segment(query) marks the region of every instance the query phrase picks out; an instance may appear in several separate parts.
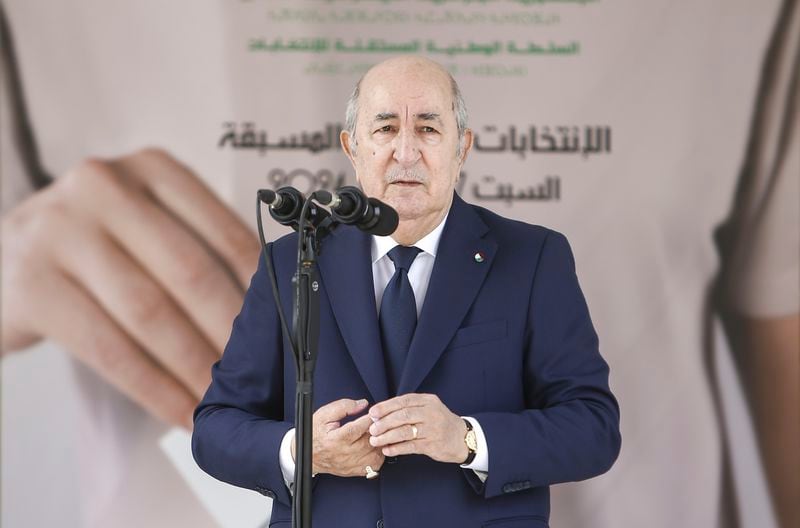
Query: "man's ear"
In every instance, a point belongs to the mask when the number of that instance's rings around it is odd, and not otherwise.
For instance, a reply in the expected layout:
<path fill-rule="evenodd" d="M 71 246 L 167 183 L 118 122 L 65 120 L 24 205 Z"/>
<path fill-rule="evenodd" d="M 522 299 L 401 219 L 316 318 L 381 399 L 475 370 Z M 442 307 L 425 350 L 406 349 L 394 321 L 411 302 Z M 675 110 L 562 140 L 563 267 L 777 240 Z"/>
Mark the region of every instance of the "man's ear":
<path fill-rule="evenodd" d="M 467 128 L 464 133 L 464 136 L 462 142 L 462 148 L 461 148 L 459 164 L 463 166 L 466 160 L 467 156 L 471 149 L 473 145 L 474 137 L 472 129 Z"/>
<path fill-rule="evenodd" d="M 342 130 L 340 133 L 340 141 L 341 147 L 343 151 L 350 161 L 354 168 L 355 168 L 354 152 L 352 148 L 354 139 L 347 130 Z"/>

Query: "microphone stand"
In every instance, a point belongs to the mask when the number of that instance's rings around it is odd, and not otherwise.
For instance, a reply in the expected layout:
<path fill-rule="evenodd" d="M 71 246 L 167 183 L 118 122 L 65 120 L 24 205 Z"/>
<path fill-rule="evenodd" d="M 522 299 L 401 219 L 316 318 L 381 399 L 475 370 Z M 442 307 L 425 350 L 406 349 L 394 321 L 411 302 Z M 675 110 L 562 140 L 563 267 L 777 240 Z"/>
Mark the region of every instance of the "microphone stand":
<path fill-rule="evenodd" d="M 321 240 L 339 224 L 331 218 L 325 218 L 317 225 L 308 218 L 311 201 L 317 198 L 314 192 L 305 201 L 298 222 L 297 268 L 292 280 L 293 290 L 293 311 L 292 332 L 290 336 L 296 365 L 295 454 L 295 467 L 292 506 L 292 528 L 312 528 L 311 512 L 313 405 L 313 376 L 317 358 L 319 335 L 319 306 L 320 284 L 316 263 L 321 247 Z M 261 225 L 261 200 L 259 195 L 257 212 L 260 236 L 263 244 L 277 309 L 285 331 L 287 330 L 278 295 L 277 284 L 270 256 L 267 252 Z"/>
<path fill-rule="evenodd" d="M 321 190 L 312 193 L 304 200 L 298 219 L 296 207 L 303 195 L 294 188 L 284 188 L 283 192 L 294 200 L 290 210 L 273 215 L 281 224 L 294 226 L 298 234 L 296 271 L 292 278 L 293 304 L 292 330 L 290 333 L 283 312 L 269 248 L 265 241 L 261 219 L 261 203 L 274 204 L 275 192 L 264 189 L 257 192 L 257 223 L 274 300 L 284 335 L 288 336 L 296 364 L 295 455 L 294 491 L 292 501 L 292 528 L 311 528 L 312 447 L 313 421 L 313 378 L 317 357 L 319 337 L 319 309 L 320 281 L 316 261 L 321 249 L 321 240 L 340 224 L 355 224 L 358 228 L 374 234 L 389 235 L 397 228 L 398 214 L 391 207 L 375 199 L 366 197 L 361 190 L 354 187 L 343 187 L 338 193 L 331 214 L 321 212 L 312 202 L 316 201 L 323 205 L 331 205 L 335 198 L 329 191 Z M 343 196 L 349 201 L 348 210 L 353 209 L 339 217 L 335 209 Z"/>
<path fill-rule="evenodd" d="M 305 228 L 305 220 L 311 197 L 306 200 L 301 214 L 298 231 L 298 248 L 297 269 L 292 281 L 294 294 L 293 311 L 293 332 L 297 346 L 295 353 L 297 378 L 296 383 L 295 453 L 296 457 L 292 520 L 292 528 L 310 528 L 312 524 L 311 510 L 313 407 L 313 375 L 317 357 L 319 332 L 319 281 L 316 265 L 318 237 L 315 228 Z"/>

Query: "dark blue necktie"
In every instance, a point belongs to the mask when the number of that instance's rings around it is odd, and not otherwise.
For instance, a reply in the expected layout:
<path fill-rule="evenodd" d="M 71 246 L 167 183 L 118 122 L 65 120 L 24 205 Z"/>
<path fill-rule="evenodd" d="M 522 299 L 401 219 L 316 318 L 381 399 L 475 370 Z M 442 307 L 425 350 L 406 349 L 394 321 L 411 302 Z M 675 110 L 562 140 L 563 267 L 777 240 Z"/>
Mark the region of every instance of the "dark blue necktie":
<path fill-rule="evenodd" d="M 391 393 L 396 394 L 417 321 L 416 303 L 414 293 L 408 278 L 408 271 L 417 255 L 421 250 L 415 246 L 408 247 L 398 245 L 387 253 L 395 267 L 395 272 L 384 291 L 380 309 L 379 320 L 383 349 Z"/>

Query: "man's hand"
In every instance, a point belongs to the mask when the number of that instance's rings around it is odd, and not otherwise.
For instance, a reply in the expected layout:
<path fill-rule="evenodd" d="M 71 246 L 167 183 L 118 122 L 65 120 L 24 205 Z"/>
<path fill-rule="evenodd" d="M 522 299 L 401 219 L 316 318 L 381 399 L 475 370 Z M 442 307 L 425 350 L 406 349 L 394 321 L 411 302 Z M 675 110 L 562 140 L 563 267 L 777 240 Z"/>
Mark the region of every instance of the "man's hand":
<path fill-rule="evenodd" d="M 435 394 L 406 394 L 377 404 L 370 409 L 369 415 L 375 422 L 369 428 L 371 445 L 382 448 L 382 453 L 386 456 L 393 456 L 409 454 L 422 454 L 440 462 L 461 463 L 467 458 L 469 451 L 464 441 L 467 429 L 463 419 L 450 411 Z M 416 426 L 417 437 L 413 438 Z"/>
<path fill-rule="evenodd" d="M 313 437 L 312 456 L 313 462 L 312 473 L 327 473 L 343 477 L 366 477 L 365 469 L 367 465 L 377 472 L 382 465 L 385 457 L 379 451 L 370 446 L 367 431 L 372 421 L 368 414 L 341 426 L 339 421 L 348 416 L 357 415 L 366 409 L 367 400 L 340 399 L 319 408 L 313 415 Z M 292 440 L 292 457 L 295 458 L 295 442 Z"/>
<path fill-rule="evenodd" d="M 153 415 L 169 423 L 191 428 L 191 413 L 210 382 L 210 366 L 221 354 L 260 250 L 256 237 L 189 169 L 161 150 L 148 149 L 118 159 L 88 159 L 10 211 L 2 220 L 2 353 L 20 349 L 44 338 L 57 342 Z"/>

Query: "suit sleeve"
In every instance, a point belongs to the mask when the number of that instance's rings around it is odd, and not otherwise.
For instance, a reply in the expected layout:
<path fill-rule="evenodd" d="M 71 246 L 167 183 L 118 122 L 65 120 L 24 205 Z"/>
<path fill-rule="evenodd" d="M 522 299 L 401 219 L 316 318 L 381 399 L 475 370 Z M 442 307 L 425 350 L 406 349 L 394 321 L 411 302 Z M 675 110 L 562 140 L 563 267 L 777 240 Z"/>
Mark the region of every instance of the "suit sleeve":
<path fill-rule="evenodd" d="M 473 414 L 484 430 L 489 454 L 489 475 L 484 485 L 472 485 L 487 498 L 535 487 L 586 479 L 606 472 L 617 458 L 621 444 L 619 429 L 619 407 L 608 386 L 609 367 L 599 354 L 598 339 L 576 276 L 573 256 L 565 236 L 551 231 L 544 241 L 532 286 L 527 321 L 527 345 L 523 367 L 526 410 L 519 412 L 490 412 Z"/>
<path fill-rule="evenodd" d="M 212 383 L 194 414 L 194 430 L 192 438 L 192 449 L 195 460 L 203 470 L 218 479 L 240 487 L 248 488 L 288 505 L 291 500 L 282 475 L 279 459 L 280 444 L 283 437 L 293 424 L 284 420 L 282 334 L 262 255 L 245 297 L 243 306 L 233 325 L 232 332 L 222 357 L 212 368 Z"/>

